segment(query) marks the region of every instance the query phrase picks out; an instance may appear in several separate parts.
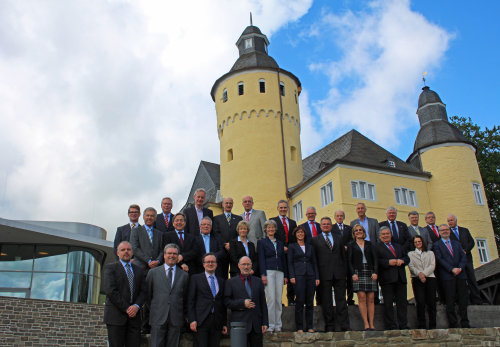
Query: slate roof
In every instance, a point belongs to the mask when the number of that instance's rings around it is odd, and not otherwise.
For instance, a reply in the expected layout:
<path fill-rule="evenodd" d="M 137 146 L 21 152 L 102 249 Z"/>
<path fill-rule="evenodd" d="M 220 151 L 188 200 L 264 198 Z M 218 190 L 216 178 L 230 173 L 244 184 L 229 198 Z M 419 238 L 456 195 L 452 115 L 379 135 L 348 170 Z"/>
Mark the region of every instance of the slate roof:
<path fill-rule="evenodd" d="M 483 280 L 487 278 L 495 275 L 500 274 L 500 258 L 498 258 L 494 260 L 479 267 L 475 269 L 476 280 L 479 281 Z"/>
<path fill-rule="evenodd" d="M 189 205 L 194 203 L 194 199 L 193 197 L 194 193 L 197 189 L 202 188 L 207 191 L 205 204 L 211 202 L 218 202 L 218 194 L 217 194 L 220 189 L 220 166 L 221 165 L 205 161 L 200 161 L 200 163 L 195 177 L 186 203 L 181 210 L 183 210 Z"/>
<path fill-rule="evenodd" d="M 242 55 L 237 59 L 230 71 L 232 72 L 235 71 L 243 70 L 247 68 L 264 68 L 279 69 L 277 62 L 270 56 L 264 53 L 258 51 L 255 51 Z"/>
<path fill-rule="evenodd" d="M 315 177 L 319 176 L 337 163 L 350 164 L 356 166 L 381 170 L 424 177 L 430 177 L 430 174 L 419 169 L 407 163 L 375 143 L 357 131 L 353 129 L 303 160 L 303 181 L 296 186 L 290 189 L 292 193 L 300 188 Z M 394 167 L 391 166 L 391 160 L 394 164 Z"/>

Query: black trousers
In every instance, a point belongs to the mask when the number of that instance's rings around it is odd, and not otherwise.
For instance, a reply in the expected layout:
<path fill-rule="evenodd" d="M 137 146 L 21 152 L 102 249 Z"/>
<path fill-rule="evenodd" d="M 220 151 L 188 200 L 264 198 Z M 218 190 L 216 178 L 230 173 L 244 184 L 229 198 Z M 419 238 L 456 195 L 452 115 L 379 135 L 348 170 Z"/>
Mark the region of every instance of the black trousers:
<path fill-rule="evenodd" d="M 465 268 L 465 270 L 467 277 L 467 283 L 469 291 L 469 293 L 470 303 L 474 305 L 478 305 L 482 304 L 483 301 L 480 295 L 480 290 L 476 281 L 474 269 L 472 261 L 467 261 Z"/>
<path fill-rule="evenodd" d="M 461 318 L 460 325 L 462 328 L 466 328 L 470 327 L 467 312 L 467 307 L 468 297 L 466 279 L 459 279 L 455 278 L 450 280 L 442 280 L 443 287 L 446 293 L 445 301 L 446 305 L 446 310 L 449 326 L 449 328 L 458 328 L 458 319 L 455 308 L 455 302 L 458 301 L 458 310 Z"/>
<path fill-rule="evenodd" d="M 210 313 L 207 317 L 202 324 L 197 327 L 197 331 L 195 337 L 198 347 L 219 347 L 220 343 L 222 328 L 220 325 L 220 322 L 217 322 L 213 313 Z"/>
<path fill-rule="evenodd" d="M 134 319 L 127 319 L 127 323 L 124 325 L 111 325 L 107 324 L 108 340 L 110 347 L 135 347 L 140 345 L 141 337 L 140 330 L 141 332 L 141 324 L 140 313 L 139 311 Z"/>
<path fill-rule="evenodd" d="M 436 287 L 437 283 L 435 278 L 431 277 L 427 277 L 425 283 L 422 283 L 418 277 L 412 277 L 412 284 L 413 290 L 415 297 L 417 314 L 418 326 L 419 329 L 427 329 L 425 312 L 427 307 L 428 318 L 429 320 L 429 329 L 436 329 Z"/>
<path fill-rule="evenodd" d="M 305 311 L 306 329 L 313 329 L 313 316 L 314 308 L 313 304 L 315 291 L 315 278 L 310 276 L 296 276 L 295 279 L 296 280 L 295 289 L 296 298 L 295 315 L 296 330 L 303 330 L 304 312 L 304 304 L 305 306 Z"/>
<path fill-rule="evenodd" d="M 382 294 L 384 302 L 384 322 L 386 330 L 404 329 L 408 329 L 407 316 L 407 288 L 406 283 L 402 283 L 401 281 L 396 281 L 398 282 L 381 285 Z M 393 305 L 394 299 L 395 298 L 397 313 L 397 318 L 399 325 L 399 327 L 394 318 L 394 309 Z"/>
<path fill-rule="evenodd" d="M 295 297 L 296 295 L 294 286 L 292 283 L 288 282 L 287 285 L 287 299 L 288 305 L 295 303 Z"/>
<path fill-rule="evenodd" d="M 340 279 L 328 280 L 320 279 L 321 305 L 325 322 L 325 331 L 335 331 L 335 318 L 339 319 L 337 323 L 342 330 L 350 329 L 347 307 L 346 300 L 346 283 L 345 279 Z M 334 312 L 332 294 L 332 287 L 334 291 L 336 305 L 335 310 L 335 316 Z"/>
<path fill-rule="evenodd" d="M 247 346 L 250 347 L 263 347 L 263 334 L 261 333 L 256 333 L 253 328 L 250 333 L 247 334 Z"/>

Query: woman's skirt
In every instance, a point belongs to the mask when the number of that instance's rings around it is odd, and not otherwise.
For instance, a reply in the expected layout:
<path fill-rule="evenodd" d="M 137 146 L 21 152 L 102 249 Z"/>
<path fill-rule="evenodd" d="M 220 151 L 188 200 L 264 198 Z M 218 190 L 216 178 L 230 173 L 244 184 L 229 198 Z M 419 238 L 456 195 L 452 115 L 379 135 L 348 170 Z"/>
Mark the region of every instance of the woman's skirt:
<path fill-rule="evenodd" d="M 355 270 L 355 274 L 358 275 L 359 280 L 356 282 L 353 281 L 353 291 L 356 292 L 360 291 L 365 292 L 376 292 L 378 289 L 377 281 L 373 281 L 371 277 L 374 271 L 370 269 L 366 263 L 364 263 L 361 270 Z"/>

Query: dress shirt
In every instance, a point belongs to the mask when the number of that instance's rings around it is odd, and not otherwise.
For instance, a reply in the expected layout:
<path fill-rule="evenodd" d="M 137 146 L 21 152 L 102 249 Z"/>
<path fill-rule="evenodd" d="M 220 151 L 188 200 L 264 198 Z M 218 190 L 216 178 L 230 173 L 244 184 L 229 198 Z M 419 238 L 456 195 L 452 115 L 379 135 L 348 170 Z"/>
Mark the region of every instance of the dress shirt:
<path fill-rule="evenodd" d="M 141 223 L 135 222 L 135 223 L 133 222 L 129 222 L 129 223 L 131 230 L 141 225 L 139 224 Z"/>
<path fill-rule="evenodd" d="M 359 222 L 360 225 L 364 228 L 366 235 L 365 240 L 370 241 L 371 241 L 370 238 L 368 222 L 368 218 L 366 216 L 364 220 L 361 220 L 361 218 L 358 218 Z"/>
<path fill-rule="evenodd" d="M 238 241 L 242 243 L 245 249 L 246 255 L 249 256 L 248 243 L 249 242 L 247 238 L 247 242 L 246 243 L 242 242 L 240 236 L 238 236 Z"/>
<path fill-rule="evenodd" d="M 394 226 L 395 228 L 397 233 L 398 239 L 400 235 L 400 234 L 397 224 L 396 220 L 395 220 L 392 222 L 388 220 L 387 221 L 389 224 L 391 232 L 392 234 L 392 229 L 394 224 Z M 393 224 L 391 223 L 395 223 Z"/>
<path fill-rule="evenodd" d="M 124 267 L 125 273 L 127 273 L 127 269 L 126 265 L 129 264 L 130 266 L 129 265 L 130 270 L 134 276 L 134 273 L 132 265 L 130 262 L 124 262 L 123 260 L 119 259 L 123 267 Z M 133 305 L 137 307 L 140 309 L 140 306 L 136 304 Z M 137 222 L 136 225 L 138 224 Z"/>
<path fill-rule="evenodd" d="M 253 209 L 251 209 L 251 210 L 247 212 L 246 210 L 245 213 L 245 220 L 247 220 L 247 216 L 248 216 L 248 220 L 250 220 L 252 212 L 253 212 Z"/>
<path fill-rule="evenodd" d="M 184 240 L 185 233 L 184 230 L 178 231 L 180 230 L 175 230 L 175 231 L 177 234 L 180 240 L 181 236 L 180 234 L 182 231 L 182 236 L 183 234 L 182 239 Z"/>
<path fill-rule="evenodd" d="M 173 287 L 175 277 L 176 267 L 177 266 L 172 266 L 172 280 L 171 287 Z M 164 267 L 167 278 L 168 278 L 168 271 L 170 267 L 169 265 L 165 264 L 164 263 Z"/>
<path fill-rule="evenodd" d="M 451 228 L 457 238 L 457 240 L 460 240 L 459 232 L 458 227 L 453 227 L 455 228 Z"/>
<path fill-rule="evenodd" d="M 198 221 L 200 224 L 203 217 L 203 208 L 199 210 L 195 205 L 196 214 L 197 213 Z"/>
<path fill-rule="evenodd" d="M 433 225 L 428 225 L 429 227 L 435 235 L 439 238 L 440 238 L 439 230 L 435 224 Z M 437 232 L 437 236 L 436 234 Z"/>
<path fill-rule="evenodd" d="M 210 234 L 204 235 L 206 234 L 202 234 L 203 239 L 204 241 L 205 249 L 206 253 L 209 253 L 210 251 Z"/>
<path fill-rule="evenodd" d="M 170 216 L 170 212 L 168 215 L 163 212 L 164 221 L 167 217 L 168 221 L 169 226 L 171 223 Z"/>
<path fill-rule="evenodd" d="M 215 274 L 215 273 L 211 275 L 205 271 L 205 275 L 208 283 L 209 285 L 209 287 L 211 287 L 210 280 L 210 276 L 213 276 L 214 278 L 214 280 L 216 292 L 217 294 L 219 291 L 219 287 L 216 275 Z"/>
<path fill-rule="evenodd" d="M 332 244 L 332 249 L 334 245 L 332 234 L 331 236 L 331 231 L 330 233 L 326 233 L 322 232 L 323 236 L 325 239 L 325 241 L 328 237 L 328 241 L 329 239 L 331 246 Z"/>
<path fill-rule="evenodd" d="M 421 235 L 419 229 L 418 224 L 417 226 L 411 225 L 409 226 L 415 231 L 416 235 Z"/>
<path fill-rule="evenodd" d="M 441 238 L 442 241 L 445 245 L 450 253 L 453 255 L 453 248 L 451 243 L 451 239 L 444 240 L 446 239 Z"/>

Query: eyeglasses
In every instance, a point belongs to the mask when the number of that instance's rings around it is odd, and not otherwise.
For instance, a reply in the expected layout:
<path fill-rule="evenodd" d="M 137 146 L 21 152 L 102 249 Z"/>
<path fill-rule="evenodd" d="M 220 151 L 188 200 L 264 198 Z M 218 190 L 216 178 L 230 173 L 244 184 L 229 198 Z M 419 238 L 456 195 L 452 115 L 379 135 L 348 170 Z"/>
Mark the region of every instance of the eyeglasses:
<path fill-rule="evenodd" d="M 128 214 L 138 214 L 141 212 L 137 211 L 129 211 Z"/>
<path fill-rule="evenodd" d="M 204 261 L 205 264 L 217 264 L 217 262 L 215 261 Z"/>

